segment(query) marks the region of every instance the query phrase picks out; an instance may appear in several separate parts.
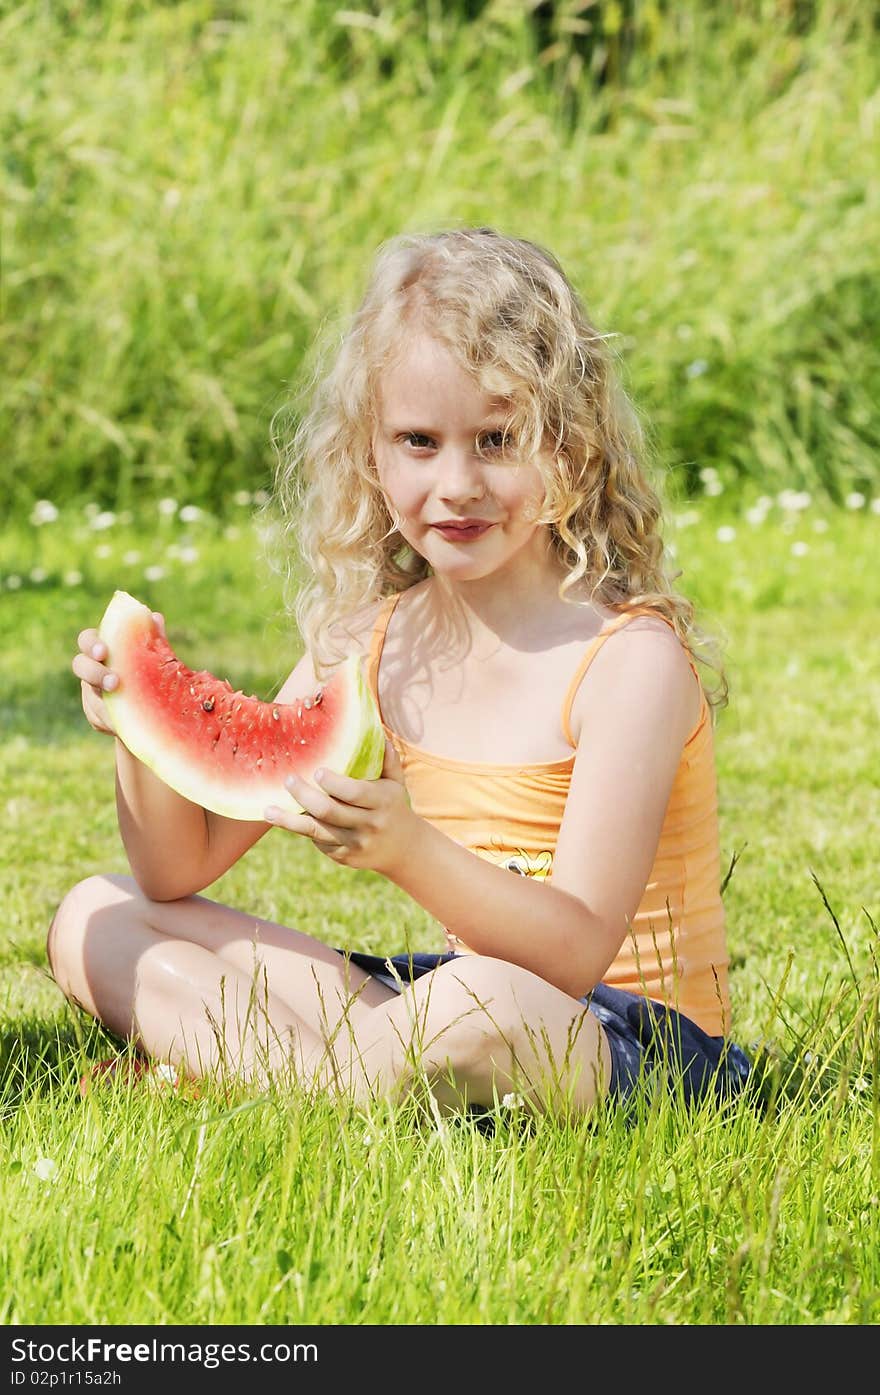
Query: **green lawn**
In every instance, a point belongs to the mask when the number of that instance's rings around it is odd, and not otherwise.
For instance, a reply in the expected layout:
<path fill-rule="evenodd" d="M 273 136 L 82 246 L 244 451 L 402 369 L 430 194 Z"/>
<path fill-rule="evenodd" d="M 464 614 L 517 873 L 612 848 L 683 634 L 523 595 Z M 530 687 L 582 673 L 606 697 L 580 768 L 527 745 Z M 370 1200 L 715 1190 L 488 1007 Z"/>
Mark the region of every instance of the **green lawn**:
<path fill-rule="evenodd" d="M 99 1030 L 67 1006 L 46 972 L 45 933 L 57 902 L 74 882 L 96 871 L 127 871 L 114 813 L 112 742 L 87 728 L 70 664 L 79 628 L 96 623 L 116 586 L 163 610 L 176 652 L 263 697 L 272 696 L 299 654 L 299 641 L 280 612 L 280 577 L 268 566 L 245 505 L 238 524 L 149 515 L 96 528 L 80 506 L 41 526 L 13 523 L 0 538 L 0 703 L 4 734 L 0 763 L 6 829 L 0 850 L 0 1161 L 5 1196 L 0 1231 L 0 1322 L 145 1323 L 439 1323 L 866 1323 L 880 1316 L 876 948 L 880 682 L 876 506 L 837 512 L 773 507 L 759 520 L 720 496 L 677 507 L 668 536 L 704 622 L 726 634 L 731 701 L 716 727 L 723 869 L 737 861 L 725 891 L 737 1039 L 776 1062 L 761 1094 L 724 1113 L 712 1104 L 688 1120 L 677 1101 L 647 1101 L 630 1127 L 602 1109 L 592 1121 L 523 1123 L 516 1111 L 498 1110 L 494 1133 L 411 1109 L 349 1111 L 291 1089 L 261 1099 L 185 1098 L 121 1088 L 82 1103 L 75 1084 L 84 1062 L 107 1052 Z M 377 874 L 341 869 L 281 832 L 268 836 L 208 894 L 358 949 L 439 948 L 434 922 Z"/>

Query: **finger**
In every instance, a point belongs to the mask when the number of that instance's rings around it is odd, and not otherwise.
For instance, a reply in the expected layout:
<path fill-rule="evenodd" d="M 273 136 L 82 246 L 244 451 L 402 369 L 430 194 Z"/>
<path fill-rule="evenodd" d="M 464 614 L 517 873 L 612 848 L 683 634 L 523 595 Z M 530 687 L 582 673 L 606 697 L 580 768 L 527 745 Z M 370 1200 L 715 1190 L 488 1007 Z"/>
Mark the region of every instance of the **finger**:
<path fill-rule="evenodd" d="M 75 675 L 97 691 L 110 691 L 118 686 L 118 676 L 105 668 L 102 664 L 79 655 L 74 658 L 71 666 Z"/>
<path fill-rule="evenodd" d="M 100 639 L 98 630 L 94 628 L 87 628 L 80 632 L 77 640 L 79 648 L 81 652 L 90 654 L 96 644 L 101 646 L 106 653 L 106 647 Z"/>
<path fill-rule="evenodd" d="M 392 742 L 386 737 L 382 776 L 393 779 L 400 783 L 404 783 L 404 770 L 398 753 Z"/>
<path fill-rule="evenodd" d="M 275 806 L 267 806 L 264 810 L 264 819 L 274 826 L 282 827 L 288 831 L 307 837 L 323 848 L 324 845 L 335 847 L 347 846 L 344 830 L 324 823 L 308 813 L 290 813 Z"/>
<path fill-rule="evenodd" d="M 371 808 L 376 806 L 375 781 L 368 781 L 353 778 L 329 769 L 319 769 L 314 772 L 314 780 L 319 789 L 347 806 Z M 291 790 L 298 799 L 296 789 Z M 308 782 L 302 782 L 308 790 Z M 300 779 L 294 775 L 292 779 Z"/>
<path fill-rule="evenodd" d="M 285 781 L 285 785 L 294 801 L 306 812 L 327 825 L 343 828 L 356 828 L 363 820 L 362 808 L 331 796 L 329 792 L 313 785 L 298 775 L 292 774 Z"/>

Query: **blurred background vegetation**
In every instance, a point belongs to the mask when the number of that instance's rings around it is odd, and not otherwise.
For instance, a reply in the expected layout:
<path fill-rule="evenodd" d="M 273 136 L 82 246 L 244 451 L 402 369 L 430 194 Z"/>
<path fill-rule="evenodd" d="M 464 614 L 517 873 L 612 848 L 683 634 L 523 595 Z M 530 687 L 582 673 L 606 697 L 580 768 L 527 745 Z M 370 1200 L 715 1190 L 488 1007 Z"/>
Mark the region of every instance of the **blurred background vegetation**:
<path fill-rule="evenodd" d="M 6 367 L 0 391 L 2 511 L 25 516 L 38 499 L 121 510 L 168 494 L 226 517 L 237 492 L 271 486 L 271 418 L 282 407 L 299 410 L 318 339 L 336 336 L 358 300 L 375 246 L 396 232 L 483 223 L 543 243 L 559 257 L 601 328 L 615 332 L 626 382 L 650 424 L 670 494 L 699 494 L 707 478 L 734 497 L 781 489 L 808 490 L 832 503 L 880 493 L 879 9 L 867 0 L 454 0 L 228 0 L 79 0 L 0 3 L 4 343 Z"/>

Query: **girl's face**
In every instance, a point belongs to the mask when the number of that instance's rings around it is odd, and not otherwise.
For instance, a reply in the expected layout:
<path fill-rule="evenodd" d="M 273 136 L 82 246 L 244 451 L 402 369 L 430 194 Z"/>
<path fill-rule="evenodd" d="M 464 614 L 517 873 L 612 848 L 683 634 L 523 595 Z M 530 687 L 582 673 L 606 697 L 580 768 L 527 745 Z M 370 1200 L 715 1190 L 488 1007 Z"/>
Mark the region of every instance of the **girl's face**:
<path fill-rule="evenodd" d="M 455 580 L 478 580 L 518 560 L 527 564 L 545 556 L 547 527 L 534 521 L 544 499 L 543 481 L 536 465 L 505 457 L 500 448 L 506 414 L 502 405 L 481 392 L 443 346 L 425 334 L 409 339 L 401 362 L 387 372 L 380 385 L 377 426 L 373 436 L 373 448 L 380 484 L 407 543 L 427 560 L 436 575 Z M 478 442 L 484 458 L 477 453 Z"/>

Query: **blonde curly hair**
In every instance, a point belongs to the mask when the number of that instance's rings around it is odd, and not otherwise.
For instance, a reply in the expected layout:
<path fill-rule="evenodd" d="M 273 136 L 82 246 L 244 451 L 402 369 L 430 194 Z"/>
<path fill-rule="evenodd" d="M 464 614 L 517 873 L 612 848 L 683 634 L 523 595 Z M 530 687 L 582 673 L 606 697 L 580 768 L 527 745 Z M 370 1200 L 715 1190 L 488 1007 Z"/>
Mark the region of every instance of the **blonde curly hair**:
<path fill-rule="evenodd" d="M 461 228 L 434 233 L 397 235 L 379 246 L 366 290 L 338 344 L 325 343 L 309 383 L 311 397 L 297 424 L 282 428 L 290 407 L 273 417 L 272 438 L 277 457 L 272 509 L 279 509 L 287 564 L 285 601 L 314 660 L 319 679 L 342 655 L 334 639 L 350 618 L 380 598 L 406 589 L 431 574 L 428 563 L 401 538 L 379 482 L 372 449 L 379 383 L 413 331 L 423 330 L 443 345 L 486 394 L 504 399 L 510 410 L 504 439 L 516 458 L 534 460 L 545 479 L 545 502 L 537 520 L 550 528 L 553 548 L 564 570 L 560 598 L 585 578 L 592 598 L 617 611 L 648 605 L 670 620 L 689 653 L 719 676 L 706 698 L 716 708 L 727 703 L 728 689 L 717 641 L 695 625 L 693 603 L 675 591 L 661 534 L 662 505 L 646 473 L 647 439 L 636 411 L 619 382 L 608 337 L 598 331 L 555 257 L 541 246 L 485 228 Z"/>

